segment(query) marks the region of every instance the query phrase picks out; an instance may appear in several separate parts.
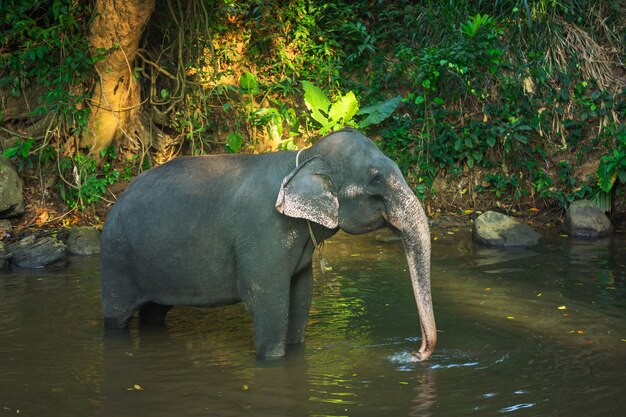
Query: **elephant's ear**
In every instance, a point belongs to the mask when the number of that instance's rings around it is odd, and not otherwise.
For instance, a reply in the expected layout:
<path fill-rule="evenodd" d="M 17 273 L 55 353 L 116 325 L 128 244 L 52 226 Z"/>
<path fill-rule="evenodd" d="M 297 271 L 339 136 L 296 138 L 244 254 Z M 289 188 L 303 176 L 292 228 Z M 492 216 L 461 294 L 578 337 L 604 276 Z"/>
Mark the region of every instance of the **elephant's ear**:
<path fill-rule="evenodd" d="M 302 163 L 283 179 L 275 206 L 279 212 L 290 217 L 306 219 L 320 224 L 330 229 L 338 228 L 339 204 L 332 182 L 326 173 L 327 171 L 324 161 L 317 156 Z"/>

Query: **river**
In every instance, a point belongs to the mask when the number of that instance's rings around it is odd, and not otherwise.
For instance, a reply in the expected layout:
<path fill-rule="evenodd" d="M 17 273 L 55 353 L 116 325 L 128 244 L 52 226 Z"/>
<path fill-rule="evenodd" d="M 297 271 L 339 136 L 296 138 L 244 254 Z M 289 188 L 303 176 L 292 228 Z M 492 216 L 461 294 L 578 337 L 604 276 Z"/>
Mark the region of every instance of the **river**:
<path fill-rule="evenodd" d="M 420 327 L 403 250 L 399 242 L 383 243 L 373 234 L 361 236 L 338 235 L 326 243 L 323 251 L 334 269 L 324 275 L 316 268 L 313 304 L 305 344 L 290 348 L 285 359 L 262 363 L 255 359 L 251 323 L 243 305 L 212 309 L 173 308 L 163 326 L 141 326 L 133 319 L 127 331 L 103 332 L 98 257 L 73 258 L 70 267 L 55 271 L 16 270 L 0 276 L 0 416 L 425 416 L 520 416 L 609 417 L 626 415 L 626 235 L 594 241 L 579 241 L 548 232 L 539 248 L 507 250 L 482 247 L 472 242 L 468 229 L 433 229 L 432 282 L 434 307 L 439 334 L 438 348 L 429 362 L 411 363 L 410 352 L 420 347 Z"/>

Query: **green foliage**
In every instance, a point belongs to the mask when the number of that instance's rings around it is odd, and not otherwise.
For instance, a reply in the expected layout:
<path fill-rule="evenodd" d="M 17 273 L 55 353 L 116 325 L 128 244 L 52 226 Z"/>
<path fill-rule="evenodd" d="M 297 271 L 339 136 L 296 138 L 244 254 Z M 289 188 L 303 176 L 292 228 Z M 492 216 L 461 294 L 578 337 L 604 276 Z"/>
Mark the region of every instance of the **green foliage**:
<path fill-rule="evenodd" d="M 463 34 L 464 35 L 469 38 L 476 38 L 478 34 L 482 31 L 489 31 L 489 27 L 494 25 L 495 19 L 487 15 L 482 15 L 479 13 L 474 16 L 470 16 L 469 21 L 460 24 L 460 27 Z"/>
<path fill-rule="evenodd" d="M 616 138 L 616 145 L 613 150 L 601 157 L 599 165 L 597 169 L 598 183 L 599 188 L 606 193 L 610 192 L 618 179 L 622 184 L 626 184 L 626 129 L 622 126 Z"/>
<path fill-rule="evenodd" d="M 101 152 L 100 166 L 97 160 L 90 156 L 77 153 L 73 159 L 67 156 L 59 159 L 59 172 L 63 175 L 63 180 L 57 183 L 57 188 L 63 201 L 71 208 L 78 208 L 83 210 L 103 199 L 107 192 L 107 187 L 121 180 L 130 181 L 134 175 L 132 165 L 137 162 L 136 158 L 128 163 L 121 171 L 112 166 L 117 157 L 112 147 Z"/>
<path fill-rule="evenodd" d="M 23 172 L 24 168 L 33 166 L 34 157 L 31 153 L 31 150 L 35 142 L 33 139 L 28 139 L 24 140 L 18 139 L 15 144 L 15 145 L 6 149 L 3 154 L 4 156 L 17 162 L 19 173 Z"/>
<path fill-rule="evenodd" d="M 344 95 L 339 95 L 335 102 L 331 102 L 324 92 L 313 84 L 307 81 L 302 81 L 302 86 L 304 90 L 304 100 L 305 104 L 311 113 L 311 118 L 321 126 L 318 131 L 321 136 L 331 130 L 338 130 L 346 126 L 350 126 L 363 129 L 371 125 L 380 123 L 389 117 L 396 109 L 401 102 L 401 98 L 397 97 L 360 109 L 359 108 L 359 102 L 354 93 L 350 91 Z M 359 121 L 354 119 L 355 116 L 363 116 L 367 116 Z"/>
<path fill-rule="evenodd" d="M 13 146 L 6 149 L 3 154 L 6 157 L 12 160 L 17 164 L 18 172 L 22 173 L 27 168 L 33 168 L 37 162 L 44 164 L 49 163 L 56 160 L 57 156 L 56 150 L 51 146 L 46 144 L 38 149 L 33 149 L 36 143 L 34 139 L 30 138 L 25 140 L 18 139 Z"/>
<path fill-rule="evenodd" d="M 239 130 L 239 124 L 243 121 L 251 137 L 251 146 L 257 145 L 260 137 L 265 136 L 279 143 L 279 149 L 295 149 L 292 138 L 298 134 L 299 122 L 295 109 L 284 103 L 272 97 L 273 93 L 281 89 L 283 85 L 265 85 L 252 72 L 245 72 L 240 76 L 238 87 L 229 87 L 228 92 L 234 93 L 238 101 L 233 100 L 229 103 L 224 104 L 224 108 L 236 112 L 239 118 L 236 124 Z M 245 139 L 241 133 L 235 131 L 228 134 L 226 139 L 225 148 L 226 152 L 236 153 L 244 148 Z M 288 138 L 283 138 L 285 131 Z"/>
<path fill-rule="evenodd" d="M 468 195 L 484 197 L 509 205 L 528 203 L 565 206 L 575 198 L 586 197 L 624 182 L 623 122 L 626 92 L 621 72 L 626 49 L 622 35 L 621 2 L 610 0 L 599 6 L 593 1 L 512 1 L 490 2 L 462 0 L 447 2 L 397 0 L 392 2 L 295 0 L 290 2 L 239 1 L 233 2 L 164 2 L 172 7 L 156 7 L 133 75 L 142 86 L 143 104 L 155 117 L 154 122 L 182 141 L 175 149 L 194 154 L 216 151 L 239 152 L 264 151 L 268 139 L 280 149 L 293 149 L 306 143 L 312 133 L 323 134 L 348 125 L 367 130 L 386 154 L 395 159 L 421 198 L 438 197 L 437 178 L 463 183 Z M 88 111 L 84 98 L 93 82 L 93 64 L 104 55 L 91 56 L 87 45 L 91 15 L 88 3 L 65 0 L 9 0 L 0 4 L 1 28 L 0 88 L 15 95 L 36 84 L 45 90 L 32 115 L 55 120 L 54 137 L 23 139 L 5 151 L 25 171 L 45 160 L 57 161 L 56 153 L 67 156 L 59 161 L 66 183 L 60 185 L 69 204 L 84 206 L 102 197 L 108 184 L 125 174 L 69 152 L 64 141 L 79 135 L 86 126 Z M 579 167 L 586 162 L 598 163 L 595 177 Z"/>
<path fill-rule="evenodd" d="M 94 62 L 103 58 L 102 54 L 93 56 L 89 49 L 87 27 L 92 12 L 85 3 L 68 0 L 29 0 L 25 1 L 8 0 L 1 2 L 0 47 L 2 54 L 0 73 L 0 87 L 14 96 L 23 95 L 23 90 L 38 85 L 43 93 L 40 99 L 41 106 L 32 109 L 33 116 L 38 117 L 53 114 L 58 125 L 63 129 L 75 134 L 86 127 L 89 110 L 83 103 L 87 95 L 84 88 L 75 88 L 90 81 L 92 75 Z"/>
<path fill-rule="evenodd" d="M 426 195 L 435 196 L 434 179 L 439 176 L 478 177 L 477 193 L 490 193 L 498 200 L 512 204 L 535 198 L 566 207 L 571 200 L 591 195 L 596 185 L 590 177 L 583 177 L 567 161 L 564 166 L 551 161 L 586 155 L 600 159 L 607 140 L 601 138 L 614 130 L 624 103 L 624 93 L 611 92 L 598 80 L 585 77 L 584 66 L 556 69 L 550 58 L 555 48 L 563 48 L 556 36 L 545 38 L 545 23 L 555 27 L 560 13 L 571 14 L 555 4 L 548 10 L 529 10 L 529 21 L 522 20 L 525 16 L 513 4 L 502 2 L 492 7 L 483 4 L 459 1 L 436 8 L 430 4 L 415 5 L 415 13 L 423 13 L 420 48 L 401 34 L 394 37 L 395 60 L 391 61 L 391 69 L 398 79 L 405 80 L 407 118 L 394 118 L 382 132 L 381 148 L 398 162 L 401 168 L 415 183 L 428 188 Z M 621 154 L 612 150 L 603 159 L 606 163 L 599 168 L 598 175 L 606 188 L 615 177 Z M 559 56 L 577 56 L 577 50 L 558 50 Z M 522 32 L 519 26 L 527 22 L 537 25 Z M 389 72 L 390 65 L 380 68 L 379 73 Z M 572 162 L 580 164 L 587 161 L 579 159 Z"/>
<path fill-rule="evenodd" d="M 229 133 L 227 137 L 225 149 L 230 153 L 236 153 L 242 148 L 243 144 L 244 141 L 243 136 L 238 133 Z"/>

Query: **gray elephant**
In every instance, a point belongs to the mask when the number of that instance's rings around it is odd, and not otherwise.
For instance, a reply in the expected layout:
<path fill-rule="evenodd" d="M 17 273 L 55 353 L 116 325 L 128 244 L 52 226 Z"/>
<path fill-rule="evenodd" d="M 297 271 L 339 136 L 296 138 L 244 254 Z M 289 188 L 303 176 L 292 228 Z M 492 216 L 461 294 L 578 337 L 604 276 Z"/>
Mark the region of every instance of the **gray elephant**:
<path fill-rule="evenodd" d="M 161 321 L 172 306 L 223 306 L 243 301 L 252 317 L 257 355 L 260 359 L 284 356 L 287 344 L 303 342 L 312 293 L 312 256 L 315 249 L 314 241 L 321 242 L 341 230 L 351 234 L 361 234 L 388 226 L 402 235 L 421 323 L 422 347 L 413 354 L 416 361 L 427 359 L 436 345 L 436 331 L 430 291 L 430 235 L 426 216 L 418 200 L 406 183 L 398 167 L 365 136 L 352 128 L 329 134 L 311 148 L 296 152 L 287 151 L 257 155 L 227 155 L 180 157 L 144 173 L 131 183 L 109 213 L 101 238 L 102 301 L 106 328 L 122 328 L 137 310 L 141 321 Z"/>

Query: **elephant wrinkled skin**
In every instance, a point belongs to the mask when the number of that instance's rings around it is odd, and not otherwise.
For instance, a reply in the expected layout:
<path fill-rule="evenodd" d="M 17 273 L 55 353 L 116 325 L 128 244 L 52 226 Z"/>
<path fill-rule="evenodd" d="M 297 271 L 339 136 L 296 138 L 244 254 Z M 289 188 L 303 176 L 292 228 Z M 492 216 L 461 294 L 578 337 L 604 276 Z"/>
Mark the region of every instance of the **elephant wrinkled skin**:
<path fill-rule="evenodd" d="M 320 242 L 341 230 L 353 234 L 365 233 L 387 226 L 400 233 L 404 244 L 421 324 L 422 344 L 414 359 L 423 360 L 430 356 L 436 344 L 436 331 L 430 292 L 430 237 L 427 220 L 421 205 L 395 165 L 366 137 L 351 128 L 327 136 L 314 146 L 299 153 L 287 151 L 260 155 L 227 155 L 180 157 L 144 173 L 132 182 L 109 213 L 101 238 L 102 299 L 106 327 L 121 328 L 138 310 L 140 321 L 161 321 L 172 306 L 222 306 L 243 301 L 252 317 L 257 355 L 262 358 L 282 357 L 287 343 L 302 343 L 311 301 L 313 244 L 307 221 L 311 223 L 313 235 Z"/>

